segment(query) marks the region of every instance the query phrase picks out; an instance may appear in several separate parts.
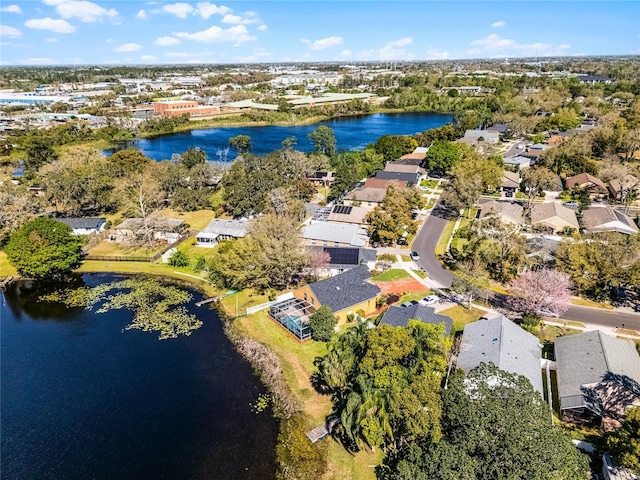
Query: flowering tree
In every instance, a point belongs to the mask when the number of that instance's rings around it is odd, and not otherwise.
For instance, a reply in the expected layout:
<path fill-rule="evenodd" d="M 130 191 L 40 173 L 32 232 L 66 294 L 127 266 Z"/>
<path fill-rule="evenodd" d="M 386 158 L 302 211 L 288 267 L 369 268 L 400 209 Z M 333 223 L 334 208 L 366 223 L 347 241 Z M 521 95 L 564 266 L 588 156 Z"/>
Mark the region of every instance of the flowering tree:
<path fill-rule="evenodd" d="M 567 274 L 549 269 L 534 271 L 529 271 L 512 280 L 509 284 L 509 289 L 512 295 L 508 300 L 510 307 L 519 312 L 558 315 L 562 315 L 570 307 L 570 302 L 572 282 Z"/>

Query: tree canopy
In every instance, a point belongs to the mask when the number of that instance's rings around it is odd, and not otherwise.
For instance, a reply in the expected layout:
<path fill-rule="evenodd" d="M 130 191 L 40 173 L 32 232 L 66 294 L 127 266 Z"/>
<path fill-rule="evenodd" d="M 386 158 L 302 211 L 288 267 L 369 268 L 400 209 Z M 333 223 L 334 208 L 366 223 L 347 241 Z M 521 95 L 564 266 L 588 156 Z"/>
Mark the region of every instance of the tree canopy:
<path fill-rule="evenodd" d="M 310 316 L 310 326 L 312 333 L 312 338 L 317 341 L 329 341 L 334 333 L 334 328 L 337 323 L 337 318 L 334 316 L 330 307 L 325 305 L 322 306 Z"/>
<path fill-rule="evenodd" d="M 561 480 L 586 479 L 589 470 L 587 457 L 574 447 L 568 434 L 550 423 L 549 408 L 526 378 L 499 370 L 494 364 L 483 364 L 468 373 L 466 378 L 459 372 L 451 377 L 448 387 L 443 393 L 442 438 L 438 443 L 427 439 L 420 439 L 397 451 L 388 453 L 383 466 L 377 468 L 378 478 L 384 480 L 435 480 L 556 479 Z"/>
<path fill-rule="evenodd" d="M 71 227 L 61 222 L 45 217 L 40 217 L 26 223 L 17 231 L 12 234 L 4 249 L 9 261 L 22 274 L 33 277 L 40 278 L 51 277 L 66 273 L 77 267 L 81 259 L 81 250 L 83 242 L 80 237 L 72 235 Z"/>
<path fill-rule="evenodd" d="M 312 141 L 317 152 L 321 153 L 330 157 L 334 156 L 337 152 L 337 144 L 334 132 L 330 127 L 324 126 L 320 126 L 312 132 L 308 134 L 308 138 Z"/>

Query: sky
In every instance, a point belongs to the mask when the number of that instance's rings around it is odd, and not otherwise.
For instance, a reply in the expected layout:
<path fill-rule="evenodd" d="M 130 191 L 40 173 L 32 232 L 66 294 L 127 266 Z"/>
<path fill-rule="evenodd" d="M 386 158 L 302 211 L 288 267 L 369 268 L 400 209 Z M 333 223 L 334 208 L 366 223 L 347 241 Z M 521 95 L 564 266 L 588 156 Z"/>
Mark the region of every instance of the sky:
<path fill-rule="evenodd" d="M 0 4 L 0 65 L 144 64 L 229 63 L 272 63 L 283 62 L 420 60 L 640 54 L 640 1 L 495 1 L 346 1 L 342 0 L 232 1 L 214 4 L 208 1 L 187 2 L 118 0 L 33 0 L 21 1 L 3 0 Z"/>

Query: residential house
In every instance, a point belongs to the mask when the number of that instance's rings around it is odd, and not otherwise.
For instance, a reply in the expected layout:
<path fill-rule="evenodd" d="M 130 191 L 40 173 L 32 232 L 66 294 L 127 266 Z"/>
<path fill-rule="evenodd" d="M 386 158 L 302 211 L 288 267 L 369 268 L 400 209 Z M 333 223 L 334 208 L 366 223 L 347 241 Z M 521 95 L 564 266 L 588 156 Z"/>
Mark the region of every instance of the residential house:
<path fill-rule="evenodd" d="M 531 222 L 532 226 L 542 227 L 546 230 L 556 233 L 566 228 L 570 228 L 578 230 L 579 226 L 575 211 L 557 202 L 547 202 L 543 203 L 533 203 L 531 210 Z"/>
<path fill-rule="evenodd" d="M 521 170 L 525 168 L 530 167 L 532 163 L 532 159 L 527 157 L 519 156 L 521 155 L 517 155 L 512 157 L 507 157 L 503 159 L 505 165 L 517 167 Z"/>
<path fill-rule="evenodd" d="M 433 307 L 416 304 L 409 307 L 395 306 L 390 306 L 384 314 L 380 322 L 382 324 L 388 324 L 394 326 L 398 326 L 407 327 L 409 319 L 419 320 L 425 323 L 435 325 L 444 324 L 445 328 L 445 337 L 450 334 L 452 326 L 452 319 L 447 316 L 436 314 Z"/>
<path fill-rule="evenodd" d="M 543 150 L 537 149 L 531 149 L 527 147 L 527 148 L 524 152 L 520 152 L 519 155 L 523 157 L 528 158 L 531 160 L 532 165 L 536 163 L 540 157 L 543 152 Z"/>
<path fill-rule="evenodd" d="M 504 124 L 495 124 L 487 128 L 485 131 L 498 133 L 500 135 L 504 135 L 509 129 L 508 125 Z"/>
<path fill-rule="evenodd" d="M 344 204 L 346 205 L 361 204 L 359 205 L 371 209 L 381 205 L 387 192 L 387 188 L 374 188 L 364 187 L 353 190 L 344 196 Z"/>
<path fill-rule="evenodd" d="M 578 76 L 580 83 L 587 83 L 591 84 L 602 83 L 609 84 L 614 81 L 609 77 L 604 75 L 588 75 L 584 74 Z"/>
<path fill-rule="evenodd" d="M 356 224 L 341 223 L 325 221 L 313 223 L 303 228 L 301 235 L 304 246 L 323 246 L 346 247 L 364 247 L 368 242 L 368 234 L 366 229 Z"/>
<path fill-rule="evenodd" d="M 479 217 L 479 220 L 483 220 L 494 217 L 498 218 L 501 223 L 509 225 L 524 225 L 523 207 L 519 204 L 505 201 L 491 201 L 482 205 Z"/>
<path fill-rule="evenodd" d="M 311 173 L 307 175 L 307 179 L 309 179 L 314 185 L 319 186 L 331 186 L 335 180 L 335 171 L 317 171 Z"/>
<path fill-rule="evenodd" d="M 502 193 L 505 197 L 512 198 L 516 196 L 516 192 L 520 189 L 520 183 L 521 179 L 519 173 L 512 172 L 504 170 L 501 184 L 500 188 Z"/>
<path fill-rule="evenodd" d="M 364 207 L 341 205 L 334 205 L 326 219 L 330 222 L 346 223 L 359 225 L 364 223 L 364 218 L 370 211 L 370 209 Z"/>
<path fill-rule="evenodd" d="M 557 377 L 557 385 L 561 411 L 564 415 L 579 414 L 577 415 L 594 414 L 600 417 L 620 419 L 628 406 L 640 406 L 640 357 L 632 341 L 608 335 L 598 330 L 558 337 L 555 342 L 555 350 Z"/>
<path fill-rule="evenodd" d="M 493 143 L 497 143 L 499 140 L 499 133 L 495 131 L 485 130 L 466 130 L 464 136 L 465 139 L 477 142 L 478 143 L 482 141 Z"/>
<path fill-rule="evenodd" d="M 334 276 L 362 265 L 366 265 L 372 270 L 375 266 L 377 258 L 375 249 L 344 247 L 310 247 L 309 248 L 327 253 L 329 257 L 329 263 L 324 276 Z"/>
<path fill-rule="evenodd" d="M 616 179 L 612 179 L 609 183 L 609 191 L 614 199 L 621 201 L 625 199 L 627 192 L 634 191 L 640 196 L 640 179 L 632 175 L 625 175 L 621 181 Z"/>
<path fill-rule="evenodd" d="M 567 190 L 572 190 L 575 188 L 582 188 L 588 190 L 590 196 L 594 196 L 607 195 L 607 187 L 601 180 L 585 172 L 566 178 L 565 183 Z"/>
<path fill-rule="evenodd" d="M 427 172 L 419 166 L 413 165 L 408 165 L 400 163 L 394 161 L 387 163 L 384 170 L 388 172 L 408 173 L 420 175 L 421 176 Z"/>
<path fill-rule="evenodd" d="M 373 188 L 384 189 L 386 190 L 389 186 L 393 186 L 397 189 L 403 189 L 407 187 L 407 183 L 406 181 L 391 179 L 371 178 L 367 178 L 364 183 L 363 188 Z"/>
<path fill-rule="evenodd" d="M 375 176 L 376 179 L 391 180 L 395 180 L 399 181 L 406 182 L 409 186 L 418 184 L 421 175 L 415 172 L 413 173 L 390 171 L 378 171 Z"/>
<path fill-rule="evenodd" d="M 635 223 L 629 216 L 618 210 L 613 209 L 609 207 L 592 207 L 582 212 L 581 223 L 586 232 L 590 233 L 605 232 L 617 232 L 627 234 L 635 234 L 639 231 L 638 227 Z"/>
<path fill-rule="evenodd" d="M 481 319 L 465 326 L 457 362 L 457 368 L 461 369 L 466 373 L 483 363 L 492 363 L 502 370 L 526 377 L 536 391 L 542 394 L 541 349 L 539 339 L 503 316 L 490 319 Z"/>
<path fill-rule="evenodd" d="M 148 235 L 157 240 L 165 241 L 171 243 L 177 240 L 184 231 L 185 227 L 185 223 L 183 219 L 156 217 L 146 219 L 140 218 L 130 218 L 116 226 L 113 230 L 114 234 L 109 237 L 109 240 L 121 243 L 134 242 Z"/>
<path fill-rule="evenodd" d="M 249 224 L 249 219 L 243 218 L 236 220 L 214 219 L 201 231 L 196 236 L 196 246 L 201 247 L 213 247 L 223 240 L 245 238 Z"/>
<path fill-rule="evenodd" d="M 66 218 L 57 218 L 56 220 L 69 225 L 72 229 L 72 235 L 87 235 L 100 232 L 104 230 L 106 223 L 106 218 L 74 217 L 68 217 Z"/>
<path fill-rule="evenodd" d="M 428 148 L 426 147 L 418 147 L 412 153 L 401 156 L 400 159 L 394 161 L 394 163 L 419 166 L 424 162 Z"/>
<path fill-rule="evenodd" d="M 369 282 L 370 276 L 369 268 L 364 264 L 327 279 L 306 285 L 295 291 L 293 296 L 306 302 L 316 309 L 325 305 L 330 307 L 333 313 L 338 318 L 340 323 L 346 322 L 348 313 L 355 313 L 359 310 L 369 313 L 376 309 L 376 298 L 381 291 L 379 287 Z"/>

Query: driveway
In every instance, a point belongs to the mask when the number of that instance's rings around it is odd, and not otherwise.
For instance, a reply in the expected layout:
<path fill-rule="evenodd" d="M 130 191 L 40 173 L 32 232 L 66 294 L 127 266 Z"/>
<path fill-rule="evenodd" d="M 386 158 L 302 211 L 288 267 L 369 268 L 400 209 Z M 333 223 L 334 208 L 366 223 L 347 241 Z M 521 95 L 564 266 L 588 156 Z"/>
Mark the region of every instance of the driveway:
<path fill-rule="evenodd" d="M 450 287 L 454 276 L 452 272 L 444 268 L 436 256 L 435 251 L 436 247 L 441 235 L 447 224 L 446 210 L 442 206 L 440 199 L 423 224 L 412 244 L 412 250 L 417 251 L 420 255 L 420 259 L 415 263 L 428 274 L 430 279 L 437 283 L 442 288 Z"/>

